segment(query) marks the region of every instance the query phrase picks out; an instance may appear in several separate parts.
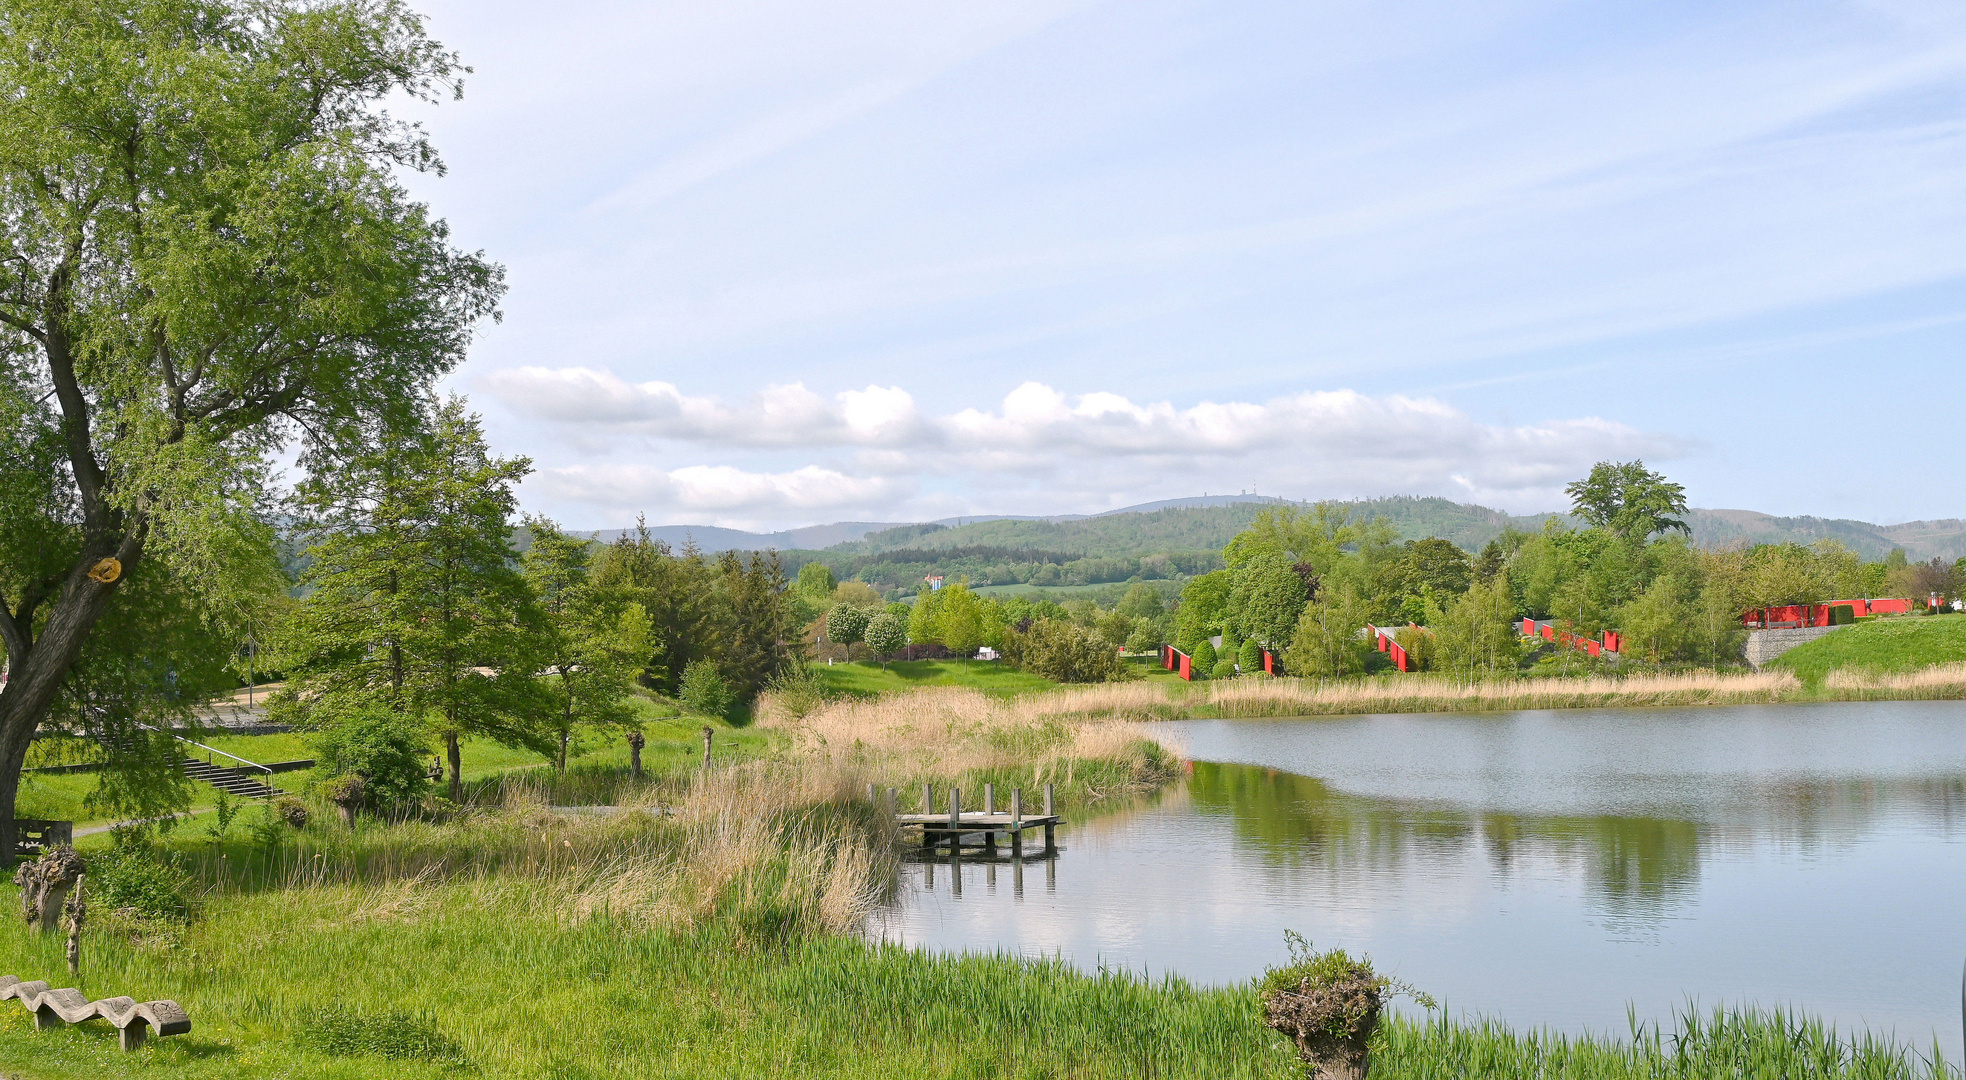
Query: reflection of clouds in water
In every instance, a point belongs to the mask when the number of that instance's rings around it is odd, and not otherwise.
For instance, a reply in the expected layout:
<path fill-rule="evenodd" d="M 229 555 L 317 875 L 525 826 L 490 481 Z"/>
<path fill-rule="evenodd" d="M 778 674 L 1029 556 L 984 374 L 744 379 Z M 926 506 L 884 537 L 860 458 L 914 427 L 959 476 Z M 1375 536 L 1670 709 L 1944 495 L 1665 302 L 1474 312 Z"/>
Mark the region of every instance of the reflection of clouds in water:
<path fill-rule="evenodd" d="M 1952 933 L 1957 883 L 1966 877 L 1966 750 L 1950 703 L 1913 703 L 1902 709 L 1809 710 L 1778 725 L 1762 710 L 1637 710 L 1576 716 L 1350 718 L 1340 721 L 1184 723 L 1165 728 L 1199 758 L 1191 782 L 1131 808 L 1098 813 L 1062 829 L 1056 893 L 1045 891 L 1041 865 L 1028 864 L 1021 901 L 1001 865 L 994 894 L 980 865 L 965 866 L 961 899 L 951 896 L 948 866 L 935 867 L 935 888 L 917 886 L 885 921 L 890 937 L 940 948 L 1002 949 L 1219 983 L 1242 982 L 1283 957 L 1282 929 L 1362 952 L 1463 1009 L 1490 1011 L 1518 1025 L 1622 1030 L 1627 1001 L 1644 1017 L 1663 1016 L 1686 999 L 1789 1001 L 1839 1020 L 1958 1037 L 1934 1017 L 1959 978 L 1919 945 Z M 1459 751 L 1471 726 L 1481 738 L 1514 745 L 1521 760 L 1506 784 L 1493 758 Z M 1387 760 L 1424 760 L 1419 779 L 1383 780 Z M 1210 750 L 1225 747 L 1250 765 L 1207 765 Z M 1834 755 L 1801 768 L 1792 742 Z M 1319 770 L 1317 779 L 1275 767 L 1284 758 Z M 1580 751 L 1577 740 L 1595 731 L 1605 739 L 1599 753 Z M 1676 767 L 1647 797 L 1630 794 Z M 1848 730 L 1830 739 L 1839 714 Z"/>

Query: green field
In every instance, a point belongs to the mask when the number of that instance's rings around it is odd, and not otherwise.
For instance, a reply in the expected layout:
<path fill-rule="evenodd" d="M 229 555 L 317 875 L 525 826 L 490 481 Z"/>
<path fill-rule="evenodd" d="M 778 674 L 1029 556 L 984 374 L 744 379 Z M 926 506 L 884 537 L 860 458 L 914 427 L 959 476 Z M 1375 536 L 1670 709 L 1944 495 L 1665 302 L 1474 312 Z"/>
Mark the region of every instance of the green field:
<path fill-rule="evenodd" d="M 1936 664 L 1966 661 L 1966 613 L 1933 616 L 1876 618 L 1865 620 L 1798 647 L 1773 660 L 1769 666 L 1787 668 L 1810 685 L 1818 685 L 1829 672 L 1842 668 L 1875 672 L 1906 672 Z"/>
<path fill-rule="evenodd" d="M 644 766 L 653 773 L 671 771 L 701 759 L 701 728 L 707 724 L 715 729 L 713 753 L 750 757 L 770 748 L 771 735 L 696 716 L 673 716 L 674 708 L 637 697 L 646 743 L 643 752 Z M 74 821 L 79 829 L 107 823 L 108 819 L 87 805 L 88 796 L 98 787 L 98 773 L 23 773 L 17 807 L 18 817 Z M 467 784 L 520 770 L 549 768 L 550 762 L 537 753 L 471 737 L 461 742 L 461 773 Z M 209 746 L 263 765 L 313 757 L 306 733 L 291 732 L 266 735 L 211 735 L 199 740 Z M 578 731 L 569 753 L 569 771 L 626 767 L 630 754 L 622 734 Z M 288 791 L 306 791 L 317 777 L 309 770 L 277 774 L 272 783 Z M 192 787 L 188 809 L 195 811 L 213 807 L 218 789 L 198 783 Z M 43 764 L 76 759 L 76 749 L 51 747 L 29 764 Z M 184 756 L 207 758 L 205 751 L 184 745 Z M 215 764 L 229 764 L 224 757 L 213 757 Z"/>
<path fill-rule="evenodd" d="M 1014 669 L 999 661 L 941 660 L 892 661 L 884 666 L 876 662 L 859 662 L 811 666 L 822 680 L 828 695 L 872 696 L 915 688 L 934 686 L 958 686 L 975 688 L 997 696 L 1007 697 L 1055 688 L 1058 684 L 1048 679 Z"/>

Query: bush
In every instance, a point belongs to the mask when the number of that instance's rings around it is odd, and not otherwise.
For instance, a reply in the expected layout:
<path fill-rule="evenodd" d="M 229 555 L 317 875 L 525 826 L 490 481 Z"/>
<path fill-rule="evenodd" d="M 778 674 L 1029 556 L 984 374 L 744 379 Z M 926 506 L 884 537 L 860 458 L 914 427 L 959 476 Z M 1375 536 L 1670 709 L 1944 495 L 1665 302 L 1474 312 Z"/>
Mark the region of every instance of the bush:
<path fill-rule="evenodd" d="M 1005 660 L 1015 667 L 1061 682 L 1086 682 L 1117 681 L 1127 677 L 1128 673 L 1115 648 L 1095 631 L 1061 619 L 1038 619 L 1023 631 L 1014 631 L 1006 636 L 1003 652 Z"/>
<path fill-rule="evenodd" d="M 318 769 L 331 779 L 360 777 L 363 806 L 378 809 L 421 798 L 430 784 L 425 768 L 430 752 L 421 724 L 409 715 L 372 707 L 351 712 L 318 731 L 313 740 Z"/>
<path fill-rule="evenodd" d="M 1192 654 L 1192 667 L 1196 672 L 1205 673 L 1212 672 L 1220 659 L 1213 644 L 1206 639 L 1197 644 Z"/>
<path fill-rule="evenodd" d="M 84 894 L 88 903 L 112 911 L 126 911 L 137 917 L 183 921 L 189 919 L 191 907 L 188 897 L 188 879 L 180 870 L 161 861 L 149 847 L 133 842 L 117 844 L 110 852 L 90 855 Z"/>
<path fill-rule="evenodd" d="M 713 664 L 705 660 L 693 660 L 686 666 L 680 688 L 679 698 L 689 709 L 697 713 L 727 719 L 737 703 L 737 697 L 729 682 Z"/>
<path fill-rule="evenodd" d="M 1234 678 L 1238 672 L 1235 661 L 1224 659 L 1217 662 L 1210 670 L 1210 677 L 1217 679 Z"/>
<path fill-rule="evenodd" d="M 341 1006 L 332 1006 L 303 1014 L 299 1025 L 302 1044 L 325 1054 L 336 1056 L 366 1055 L 391 1060 L 424 1060 L 457 1067 L 469 1065 L 461 1047 L 456 1041 L 442 1034 L 431 1019 L 398 1012 L 375 1014 L 360 1013 Z"/>
<path fill-rule="evenodd" d="M 1162 636 L 1159 626 L 1152 618 L 1138 617 L 1133 620 L 1133 628 L 1125 643 L 1128 651 L 1138 653 L 1154 651 L 1162 644 Z"/>
<path fill-rule="evenodd" d="M 1261 646 L 1252 639 L 1243 643 L 1238 655 L 1238 663 L 1243 673 L 1248 674 L 1263 671 Z"/>

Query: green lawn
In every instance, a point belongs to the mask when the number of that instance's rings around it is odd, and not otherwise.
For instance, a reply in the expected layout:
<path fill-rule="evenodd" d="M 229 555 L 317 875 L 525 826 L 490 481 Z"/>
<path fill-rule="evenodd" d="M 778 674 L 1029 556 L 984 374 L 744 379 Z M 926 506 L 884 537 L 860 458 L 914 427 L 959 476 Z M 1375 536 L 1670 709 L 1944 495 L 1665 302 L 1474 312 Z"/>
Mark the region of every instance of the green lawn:
<path fill-rule="evenodd" d="M 923 660 L 892 662 L 884 666 L 874 661 L 815 666 L 829 694 L 865 696 L 928 686 L 965 686 L 1005 697 L 1055 688 L 1058 684 L 1043 677 L 1016 670 L 999 661 Z"/>
<path fill-rule="evenodd" d="M 696 716 L 675 716 L 676 708 L 664 702 L 635 698 L 636 708 L 643 714 L 644 766 L 654 773 L 671 772 L 701 760 L 701 728 L 707 724 L 714 728 L 713 753 L 752 757 L 770 748 L 771 735 Z M 45 774 L 25 771 L 17 804 L 18 817 L 74 821 L 79 829 L 109 820 L 85 805 L 89 794 L 97 788 L 99 773 Z M 549 761 L 533 751 L 504 746 L 491 740 L 472 738 L 461 743 L 461 771 L 466 783 L 521 769 L 547 769 Z M 267 735 L 212 735 L 200 742 L 262 765 L 313 757 L 305 733 L 292 732 Z M 622 732 L 616 731 L 577 731 L 569 757 L 569 769 L 626 766 L 630 754 Z M 78 759 L 74 748 L 40 739 L 31 764 L 51 764 Z M 289 791 L 303 790 L 316 778 L 312 770 L 277 774 L 273 784 Z M 196 784 L 188 810 L 201 810 L 214 805 L 218 789 Z M 186 745 L 185 756 L 206 757 L 205 752 Z M 229 764 L 222 756 L 214 763 Z M 43 752 L 40 743 L 52 744 Z"/>
<path fill-rule="evenodd" d="M 1818 685 L 1828 673 L 1839 668 L 1863 669 L 1875 672 L 1909 671 L 1939 663 L 1966 661 L 1966 613 L 1933 616 L 1876 618 L 1864 621 L 1798 647 L 1773 660 L 1770 666 L 1786 667 L 1810 685 Z"/>

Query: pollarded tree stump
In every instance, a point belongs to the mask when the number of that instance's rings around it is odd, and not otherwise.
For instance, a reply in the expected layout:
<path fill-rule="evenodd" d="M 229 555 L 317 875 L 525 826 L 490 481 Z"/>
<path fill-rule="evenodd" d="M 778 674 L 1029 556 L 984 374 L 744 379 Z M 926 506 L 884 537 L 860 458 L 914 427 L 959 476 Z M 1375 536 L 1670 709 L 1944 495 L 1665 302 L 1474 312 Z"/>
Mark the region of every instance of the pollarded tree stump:
<path fill-rule="evenodd" d="M 18 867 L 13 881 L 21 888 L 24 920 L 45 934 L 57 933 L 64 902 L 73 886 L 86 871 L 86 864 L 69 846 L 57 846 L 49 849 L 33 860 Z"/>
<path fill-rule="evenodd" d="M 1317 1080 L 1365 1080 L 1369 1066 L 1369 1045 L 1382 1005 L 1383 981 L 1362 965 L 1322 983 L 1307 979 L 1294 986 L 1278 988 L 1265 995 L 1265 1024 L 1293 1039 L 1303 1060 L 1313 1066 Z"/>

